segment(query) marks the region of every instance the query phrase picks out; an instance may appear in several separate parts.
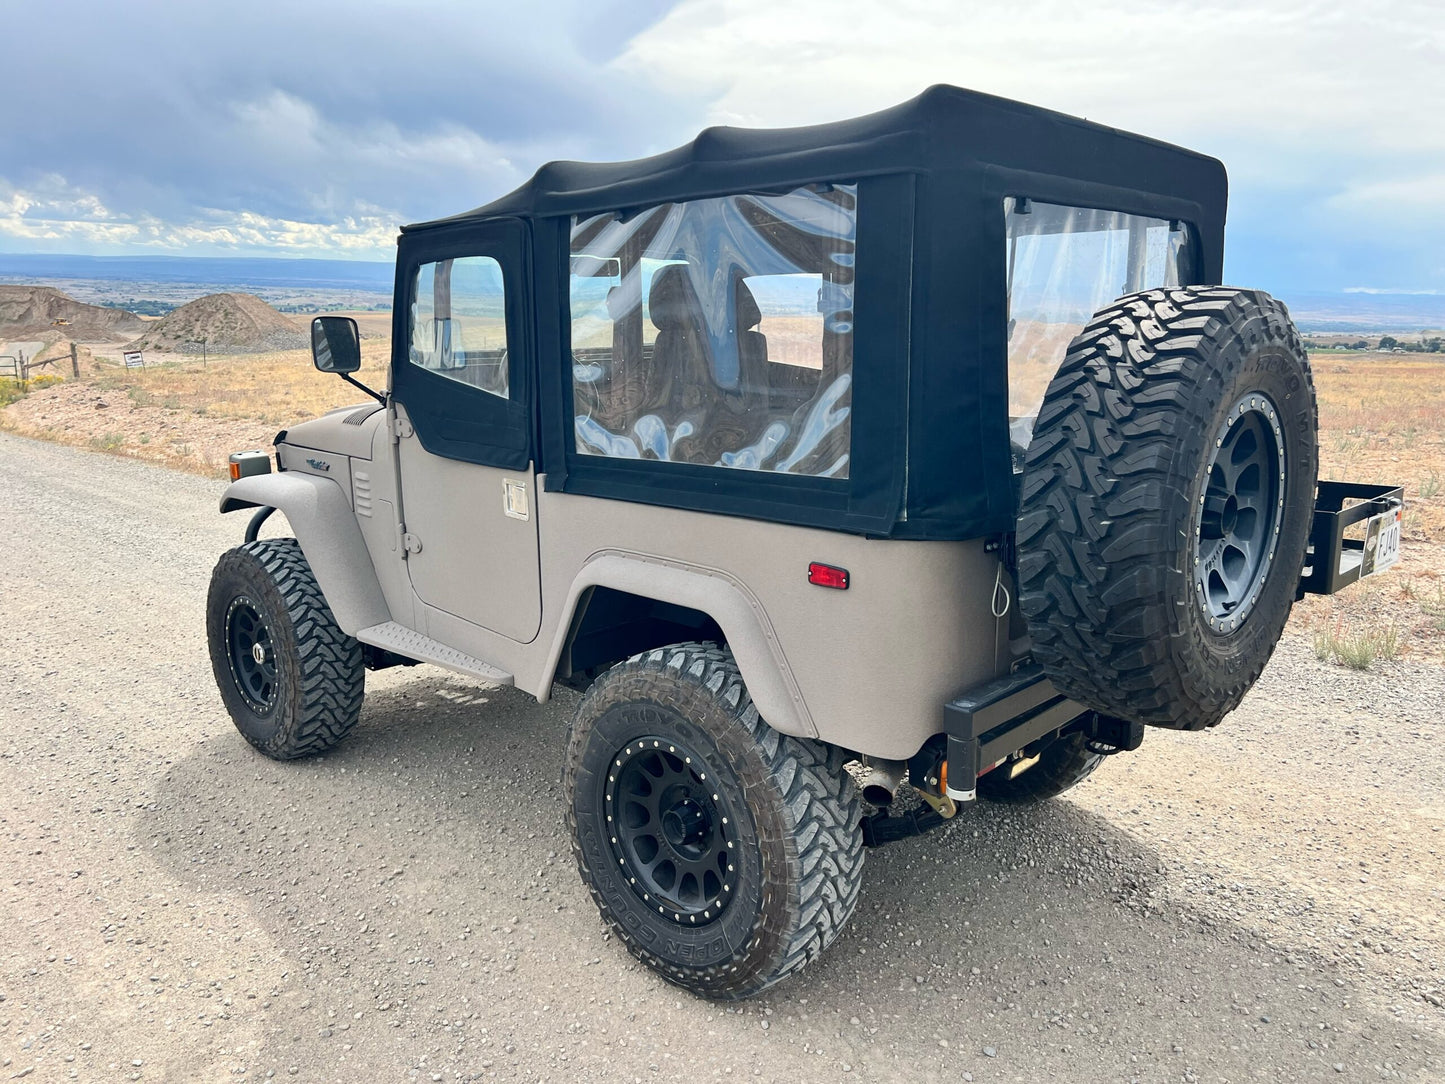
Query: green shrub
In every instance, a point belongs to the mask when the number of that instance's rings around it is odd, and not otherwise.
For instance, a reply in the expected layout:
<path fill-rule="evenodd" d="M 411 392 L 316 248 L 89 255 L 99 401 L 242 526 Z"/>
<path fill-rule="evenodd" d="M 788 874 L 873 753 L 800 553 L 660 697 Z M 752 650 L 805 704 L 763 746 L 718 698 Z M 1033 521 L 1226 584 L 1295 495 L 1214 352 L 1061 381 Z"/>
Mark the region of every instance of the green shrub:
<path fill-rule="evenodd" d="M 1391 625 L 1384 629 L 1368 629 L 1361 631 L 1345 631 L 1342 624 L 1337 622 L 1333 628 L 1325 627 L 1315 633 L 1314 647 L 1317 658 L 1323 661 L 1333 660 L 1352 669 L 1368 670 L 1377 659 L 1392 660 L 1398 657 L 1400 648 L 1400 634 L 1397 626 Z"/>

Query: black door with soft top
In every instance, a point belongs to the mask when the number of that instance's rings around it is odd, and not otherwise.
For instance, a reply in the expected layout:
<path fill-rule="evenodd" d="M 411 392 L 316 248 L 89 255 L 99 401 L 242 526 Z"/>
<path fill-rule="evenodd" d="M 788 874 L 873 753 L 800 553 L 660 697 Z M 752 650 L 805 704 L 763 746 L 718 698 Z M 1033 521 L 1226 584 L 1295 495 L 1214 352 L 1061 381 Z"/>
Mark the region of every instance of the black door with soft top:
<path fill-rule="evenodd" d="M 521 471 L 531 462 L 530 344 L 525 313 L 529 263 L 526 224 L 517 218 L 405 235 L 399 254 L 393 330 L 393 397 L 405 406 L 422 446 L 435 455 Z"/>

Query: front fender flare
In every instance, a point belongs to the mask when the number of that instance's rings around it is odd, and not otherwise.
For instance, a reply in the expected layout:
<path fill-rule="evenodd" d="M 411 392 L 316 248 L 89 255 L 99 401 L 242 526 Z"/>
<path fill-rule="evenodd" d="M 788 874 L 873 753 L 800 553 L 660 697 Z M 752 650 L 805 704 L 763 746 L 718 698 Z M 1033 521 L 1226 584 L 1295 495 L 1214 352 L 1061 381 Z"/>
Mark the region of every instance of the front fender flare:
<path fill-rule="evenodd" d="M 592 555 L 573 581 L 549 655 L 541 699 L 545 698 L 568 638 L 581 595 L 592 587 L 604 587 L 697 610 L 710 616 L 721 627 L 750 695 L 762 718 L 775 730 L 796 736 L 816 737 L 818 732 L 761 601 L 740 581 L 723 571 L 624 551 L 604 550 Z"/>
<path fill-rule="evenodd" d="M 335 480 L 291 472 L 248 476 L 229 485 L 219 500 L 222 514 L 244 508 L 272 506 L 285 515 L 341 630 L 352 636 L 362 628 L 392 620 L 366 545 L 346 495 Z"/>

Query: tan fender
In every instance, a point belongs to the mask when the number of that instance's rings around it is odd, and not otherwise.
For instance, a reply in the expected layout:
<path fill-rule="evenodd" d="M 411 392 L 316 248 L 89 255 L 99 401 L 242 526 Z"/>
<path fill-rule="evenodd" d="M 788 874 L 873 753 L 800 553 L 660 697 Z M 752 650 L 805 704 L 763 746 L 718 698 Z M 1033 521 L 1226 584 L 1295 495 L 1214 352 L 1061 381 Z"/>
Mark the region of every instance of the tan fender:
<path fill-rule="evenodd" d="M 603 550 L 592 555 L 572 583 L 549 656 L 542 689 L 549 688 L 572 624 L 580 596 L 591 587 L 604 587 L 693 609 L 709 615 L 722 628 L 748 690 L 761 716 L 778 732 L 816 738 L 817 732 L 772 626 L 759 600 L 740 581 L 723 571 L 617 550 Z"/>
<path fill-rule="evenodd" d="M 220 512 L 226 513 L 243 508 L 271 506 L 284 514 L 341 629 L 352 636 L 360 629 L 392 620 L 356 518 L 340 485 L 332 479 L 292 472 L 248 476 L 229 485 L 220 500 Z"/>

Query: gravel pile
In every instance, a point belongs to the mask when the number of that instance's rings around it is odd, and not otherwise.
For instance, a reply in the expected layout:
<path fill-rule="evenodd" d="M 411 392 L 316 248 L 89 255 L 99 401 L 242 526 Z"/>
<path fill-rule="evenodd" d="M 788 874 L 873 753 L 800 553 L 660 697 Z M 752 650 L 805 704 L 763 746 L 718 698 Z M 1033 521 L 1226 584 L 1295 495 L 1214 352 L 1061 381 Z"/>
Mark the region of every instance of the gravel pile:
<path fill-rule="evenodd" d="M 201 297 L 178 308 L 148 327 L 143 335 L 127 345 L 128 350 L 152 350 L 188 353 L 198 353 L 203 340 L 209 353 L 228 354 L 262 353 L 307 348 L 310 340 L 299 325 L 255 295 L 240 293 L 222 293 Z"/>

